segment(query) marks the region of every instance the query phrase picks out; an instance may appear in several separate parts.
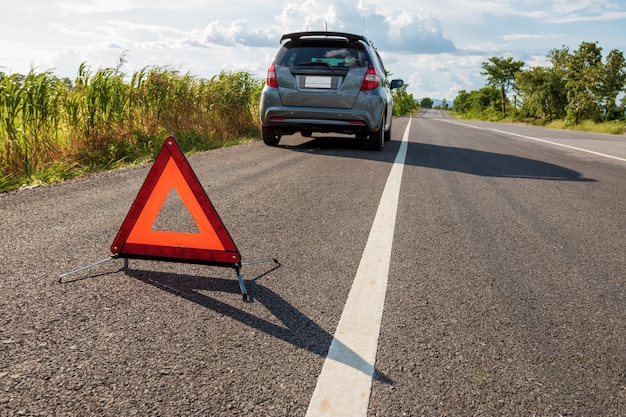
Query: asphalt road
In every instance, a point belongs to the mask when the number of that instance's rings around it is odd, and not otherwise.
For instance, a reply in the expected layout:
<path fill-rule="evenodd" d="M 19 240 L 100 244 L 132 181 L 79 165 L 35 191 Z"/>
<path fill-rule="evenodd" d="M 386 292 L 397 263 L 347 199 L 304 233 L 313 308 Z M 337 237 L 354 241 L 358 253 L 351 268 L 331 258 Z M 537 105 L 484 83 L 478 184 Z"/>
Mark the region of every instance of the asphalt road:
<path fill-rule="evenodd" d="M 109 248 L 150 167 L 146 166 L 90 176 L 62 184 L 0 194 L 0 415 L 73 416 L 100 415 L 305 416 L 343 311 L 409 118 L 394 119 L 393 137 L 382 152 L 367 151 L 355 141 L 328 136 L 311 138 L 287 137 L 275 148 L 255 143 L 193 155 L 188 159 L 246 262 L 275 256 L 281 264 L 264 263 L 245 266 L 242 271 L 253 302 L 243 303 L 233 269 L 141 260 L 112 260 L 56 283 L 58 275 L 109 256 Z M 412 117 L 397 207 L 384 306 L 367 416 L 453 416 L 467 415 L 560 416 L 626 416 L 626 138 L 454 120 L 434 111 Z M 174 196 L 168 199 L 157 221 L 159 228 L 184 231 L 189 225 L 188 215 Z"/>

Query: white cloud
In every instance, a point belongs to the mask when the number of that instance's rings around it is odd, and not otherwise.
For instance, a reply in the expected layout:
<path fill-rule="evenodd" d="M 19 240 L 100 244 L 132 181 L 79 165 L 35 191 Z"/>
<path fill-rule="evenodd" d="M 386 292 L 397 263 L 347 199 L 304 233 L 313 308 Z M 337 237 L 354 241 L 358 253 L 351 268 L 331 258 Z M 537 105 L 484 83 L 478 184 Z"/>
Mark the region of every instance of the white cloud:
<path fill-rule="evenodd" d="M 589 22 L 600 22 L 609 21 L 622 20 L 626 19 L 626 12 L 607 12 L 609 11 L 596 14 L 590 14 L 592 15 L 577 13 L 573 13 L 571 14 L 558 16 L 553 18 L 547 18 L 546 21 L 554 23 L 566 23 Z"/>
<path fill-rule="evenodd" d="M 203 29 L 200 35 L 200 39 L 194 40 L 189 40 L 190 44 L 194 44 L 198 46 L 208 46 L 211 44 L 230 46 L 238 46 L 258 47 L 278 45 L 278 39 L 281 34 L 279 30 L 275 27 L 265 28 L 253 28 L 246 19 L 239 19 L 234 21 L 228 26 L 223 25 L 220 21 L 213 21 Z"/>
<path fill-rule="evenodd" d="M 558 35 L 530 34 L 508 34 L 510 35 L 505 35 L 501 38 L 508 41 L 511 40 L 515 41 L 518 40 L 530 40 L 528 39 L 535 40 L 554 39 L 559 36 Z"/>
<path fill-rule="evenodd" d="M 128 50 L 125 70 L 130 71 L 150 65 L 172 66 L 201 77 L 210 77 L 222 70 L 247 70 L 261 79 L 278 48 L 281 34 L 294 31 L 319 30 L 345 31 L 366 35 L 378 48 L 389 71 L 410 84 L 409 91 L 417 97 L 446 98 L 451 102 L 459 89 L 472 90 L 486 85 L 480 73 L 482 63 L 492 56 L 512 56 L 531 65 L 541 65 L 550 49 L 566 45 L 574 49 L 583 41 L 598 41 L 603 50 L 623 49 L 623 29 L 626 25 L 626 4 L 620 0 L 422 0 L 311 0 L 266 4 L 250 0 L 237 0 L 226 4 L 219 0 L 29 0 L 3 4 L 4 23 L 0 28 L 0 71 L 26 72 L 33 66 L 41 70 L 56 68 L 60 76 L 74 77 L 80 63 L 85 62 L 92 67 L 114 66 L 123 52 Z"/>
<path fill-rule="evenodd" d="M 285 33 L 290 32 L 303 31 L 324 30 L 328 29 L 334 31 L 342 30 L 343 23 L 339 17 L 338 7 L 343 10 L 344 3 L 337 5 L 330 1 L 308 0 L 302 3 L 288 3 L 280 14 L 277 19 L 279 25 Z"/>
<path fill-rule="evenodd" d="M 108 12 L 115 12 L 127 10 L 130 8 L 130 4 L 129 0 L 94 0 L 80 1 L 66 0 L 57 3 L 57 5 L 62 11 L 72 13 L 90 14 Z"/>
<path fill-rule="evenodd" d="M 600 21 L 622 19 L 626 18 L 626 13 L 623 9 L 624 6 L 622 1 L 600 0 L 554 0 L 551 2 L 550 15 L 545 19 L 551 22 L 569 23 L 587 21 Z"/>
<path fill-rule="evenodd" d="M 409 91 L 413 93 L 416 98 L 428 97 L 441 99 L 446 98 L 448 102 L 452 102 L 460 90 L 470 90 L 477 89 L 476 85 L 482 86 L 480 71 L 480 64 L 487 60 L 487 56 L 470 54 L 462 55 L 455 53 L 445 53 L 434 56 L 426 55 L 419 55 L 411 57 L 401 56 L 398 62 L 398 66 L 407 68 L 407 75 L 403 75 L 409 86 Z"/>
<path fill-rule="evenodd" d="M 408 12 L 402 12 L 394 18 L 389 18 L 386 22 L 389 27 L 386 46 L 390 50 L 415 53 L 433 53 L 454 52 L 456 48 L 451 40 L 444 38 L 440 22 L 429 16 L 425 16 Z"/>

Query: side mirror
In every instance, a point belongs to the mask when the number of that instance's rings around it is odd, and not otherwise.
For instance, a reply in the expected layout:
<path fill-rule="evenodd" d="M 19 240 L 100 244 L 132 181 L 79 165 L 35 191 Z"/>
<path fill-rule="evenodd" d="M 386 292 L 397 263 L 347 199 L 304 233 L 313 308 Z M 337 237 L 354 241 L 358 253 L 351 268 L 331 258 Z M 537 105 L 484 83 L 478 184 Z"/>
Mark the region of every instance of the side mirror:
<path fill-rule="evenodd" d="M 390 89 L 399 88 L 403 87 L 404 83 L 403 80 L 399 79 L 395 79 L 391 81 L 391 84 Z"/>

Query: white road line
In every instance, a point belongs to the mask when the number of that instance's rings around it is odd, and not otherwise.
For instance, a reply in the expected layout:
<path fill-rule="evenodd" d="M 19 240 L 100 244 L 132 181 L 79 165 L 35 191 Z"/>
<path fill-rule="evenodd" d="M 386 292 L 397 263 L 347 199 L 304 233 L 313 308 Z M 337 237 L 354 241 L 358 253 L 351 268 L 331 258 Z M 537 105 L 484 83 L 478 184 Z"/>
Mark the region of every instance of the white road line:
<path fill-rule="evenodd" d="M 480 127 L 458 122 L 447 122 L 468 127 L 483 130 L 487 130 L 495 132 L 523 138 L 536 141 L 545 143 L 570 149 L 579 151 L 603 157 L 617 160 L 621 161 L 626 162 L 626 158 L 623 158 L 597 152 L 582 148 L 564 144 L 559 143 L 551 141 L 530 136 L 523 135 L 491 128 Z"/>
<path fill-rule="evenodd" d="M 527 139 L 559 146 L 570 149 L 588 153 L 594 155 L 626 162 L 626 159 L 602 153 L 597 152 L 582 148 L 550 141 L 543 139 L 533 137 L 509 132 L 502 131 L 495 129 L 489 129 L 495 132 L 507 134 L 520 137 Z"/>
<path fill-rule="evenodd" d="M 378 208 L 354 281 L 307 411 L 306 417 L 337 416 L 355 417 L 367 415 L 376 355 L 384 305 L 402 175 L 407 151 L 411 119 L 409 119 L 399 150 L 386 183 Z"/>

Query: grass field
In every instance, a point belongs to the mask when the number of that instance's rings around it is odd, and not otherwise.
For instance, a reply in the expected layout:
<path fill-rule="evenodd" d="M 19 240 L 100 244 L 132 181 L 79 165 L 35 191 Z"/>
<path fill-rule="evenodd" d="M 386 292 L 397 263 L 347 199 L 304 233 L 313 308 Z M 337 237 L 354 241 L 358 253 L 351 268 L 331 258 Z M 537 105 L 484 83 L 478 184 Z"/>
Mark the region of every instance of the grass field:
<path fill-rule="evenodd" d="M 128 75 L 117 68 L 102 68 L 94 70 L 82 64 L 75 80 L 61 79 L 50 72 L 6 75 L 0 72 L 0 192 L 24 186 L 57 182 L 83 174 L 149 161 L 153 159 L 168 135 L 174 135 L 186 153 L 225 146 L 259 136 L 258 117 L 258 101 L 263 83 L 245 72 L 224 72 L 210 79 L 203 79 L 168 68 L 149 67 Z"/>
<path fill-rule="evenodd" d="M 585 120 L 578 124 L 574 124 L 563 120 L 555 120 L 545 123 L 541 123 L 513 117 L 507 117 L 503 118 L 499 113 L 486 111 L 482 113 L 470 112 L 461 114 L 453 111 L 448 111 L 454 118 L 489 121 L 501 123 L 522 123 L 532 125 L 539 125 L 547 128 L 569 130 L 585 131 L 587 132 L 613 134 L 619 135 L 626 133 L 626 122 L 617 120 L 606 122 L 596 122 L 589 120 Z"/>

